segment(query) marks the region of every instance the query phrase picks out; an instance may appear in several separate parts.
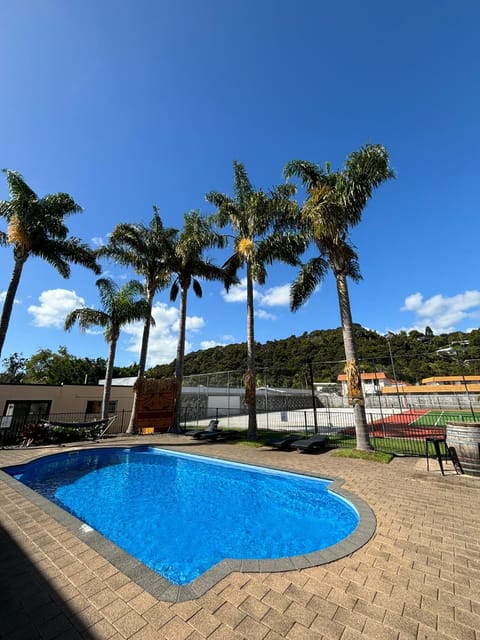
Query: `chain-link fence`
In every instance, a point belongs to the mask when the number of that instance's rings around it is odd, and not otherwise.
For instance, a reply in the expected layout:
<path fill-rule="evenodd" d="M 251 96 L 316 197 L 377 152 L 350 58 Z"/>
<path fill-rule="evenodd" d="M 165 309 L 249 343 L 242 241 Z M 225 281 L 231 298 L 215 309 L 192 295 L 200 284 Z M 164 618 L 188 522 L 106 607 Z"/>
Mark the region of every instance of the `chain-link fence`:
<path fill-rule="evenodd" d="M 445 433 L 445 426 L 448 421 L 480 422 L 480 405 L 478 398 L 459 385 L 452 389 L 452 393 L 403 393 L 400 385 L 387 395 L 380 393 L 381 389 L 370 388 L 375 392 L 365 394 L 365 409 L 370 437 L 375 448 L 410 454 L 424 454 L 426 437 L 442 437 Z M 258 430 L 309 434 L 317 431 L 329 435 L 329 441 L 336 446 L 355 446 L 355 432 L 353 410 L 347 398 L 341 395 L 341 386 L 334 382 L 314 383 L 315 370 L 307 366 L 297 378 L 304 383 L 298 388 L 277 387 L 270 382 L 275 378 L 271 369 L 266 368 L 257 370 L 256 402 Z M 244 371 L 232 370 L 185 377 L 181 399 L 181 427 L 204 426 L 213 418 L 219 419 L 221 427 L 247 430 L 248 421 L 243 382 Z M 27 418 L 14 418 L 7 428 L 1 429 L 2 445 L 19 443 Z M 84 414 L 67 413 L 47 415 L 28 416 L 28 425 L 45 420 L 80 423 L 86 419 Z M 129 423 L 130 411 L 121 411 L 107 433 L 112 435 L 124 433 Z M 101 416 L 89 415 L 88 419 L 93 420 Z"/>

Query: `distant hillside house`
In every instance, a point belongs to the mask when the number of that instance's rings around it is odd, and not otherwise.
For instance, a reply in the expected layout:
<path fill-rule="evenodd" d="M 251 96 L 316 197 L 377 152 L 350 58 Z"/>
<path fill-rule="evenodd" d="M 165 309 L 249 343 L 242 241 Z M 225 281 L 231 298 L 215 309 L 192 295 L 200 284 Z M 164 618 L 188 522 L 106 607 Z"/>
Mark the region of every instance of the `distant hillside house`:
<path fill-rule="evenodd" d="M 473 393 L 480 393 L 480 375 L 468 375 L 464 376 L 458 375 L 455 376 L 436 376 L 422 379 L 420 384 L 414 385 L 408 385 L 402 386 L 401 393 L 406 395 L 411 394 L 419 395 L 420 394 L 426 395 L 431 394 L 465 394 L 466 390 Z M 385 386 L 382 390 L 382 394 L 388 395 L 395 392 L 396 390 Z"/>
<path fill-rule="evenodd" d="M 362 389 L 365 396 L 378 395 L 384 392 L 385 388 L 389 388 L 396 393 L 397 387 L 402 386 L 402 393 L 404 383 L 390 378 L 383 372 L 374 372 L 372 373 L 361 373 L 361 379 Z M 343 397 L 348 395 L 346 378 L 346 374 L 340 374 L 337 378 L 338 382 L 341 383 L 341 393 Z"/>

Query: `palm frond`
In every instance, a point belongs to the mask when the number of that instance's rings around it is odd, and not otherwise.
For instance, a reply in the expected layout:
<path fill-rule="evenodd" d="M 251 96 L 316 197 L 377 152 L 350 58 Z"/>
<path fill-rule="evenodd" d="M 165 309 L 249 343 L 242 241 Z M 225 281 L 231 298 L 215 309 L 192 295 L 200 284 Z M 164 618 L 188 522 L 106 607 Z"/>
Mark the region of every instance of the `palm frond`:
<path fill-rule="evenodd" d="M 231 203 L 231 198 L 225 194 L 219 192 L 213 191 L 209 191 L 205 197 L 206 201 L 212 204 L 217 208 L 221 208 L 227 204 Z"/>
<path fill-rule="evenodd" d="M 267 271 L 265 265 L 261 263 L 254 263 L 252 266 L 252 275 L 255 281 L 261 286 L 265 284 L 267 276 Z"/>
<path fill-rule="evenodd" d="M 381 145 L 368 144 L 348 155 L 342 175 L 341 196 L 343 205 L 348 215 L 349 223 L 352 227 L 360 222 L 362 212 L 375 189 L 387 180 L 395 178 L 395 173 L 389 164 L 389 156 L 387 150 Z"/>
<path fill-rule="evenodd" d="M 272 264 L 276 261 L 280 261 L 290 265 L 295 266 L 300 263 L 299 256 L 304 253 L 310 243 L 310 236 L 306 234 L 291 232 L 280 232 L 278 231 L 271 234 L 263 239 L 257 244 L 255 256 L 255 261 L 264 264 Z"/>
<path fill-rule="evenodd" d="M 202 288 L 200 283 L 196 278 L 192 278 L 192 287 L 196 296 L 199 298 L 201 298 L 203 294 Z"/>
<path fill-rule="evenodd" d="M 233 161 L 234 177 L 234 190 L 235 198 L 242 207 L 246 201 L 254 192 L 252 185 L 248 177 L 244 164 L 237 161 Z"/>
<path fill-rule="evenodd" d="M 291 286 L 290 293 L 290 306 L 292 311 L 298 310 L 308 299 L 319 285 L 324 278 L 329 269 L 329 265 L 326 259 L 321 256 L 317 256 L 303 265 L 295 281 Z"/>
<path fill-rule="evenodd" d="M 328 254 L 332 269 L 336 275 L 341 274 L 349 277 L 356 281 L 360 281 L 362 278 L 360 271 L 358 256 L 355 248 L 348 239 L 345 239 L 335 245 L 329 246 L 325 253 Z"/>
<path fill-rule="evenodd" d="M 145 278 L 145 289 L 152 298 L 156 292 L 167 286 L 171 276 L 172 258 L 178 233 L 177 229 L 164 227 L 158 212 L 158 207 L 154 207 L 154 214 L 148 226 L 140 223 L 122 223 L 116 226 L 111 235 L 108 243 L 97 251 L 97 256 L 110 258 L 123 265 L 132 267 L 136 273 Z"/>
<path fill-rule="evenodd" d="M 33 242 L 30 250 L 31 254 L 42 258 L 51 264 L 64 277 L 69 277 L 70 273 L 70 264 L 74 264 L 82 266 L 89 269 L 98 276 L 101 272 L 101 268 L 98 264 L 96 258 L 96 252 L 89 247 L 79 239 L 74 237 L 67 238 L 66 240 L 57 240 L 46 237 L 36 237 Z"/>
<path fill-rule="evenodd" d="M 69 313 L 65 318 L 64 327 L 66 331 L 69 331 L 77 322 L 81 330 L 85 331 L 89 328 L 95 326 L 105 327 L 108 326 L 109 320 L 108 314 L 100 310 L 85 307 L 76 309 Z"/>
<path fill-rule="evenodd" d="M 14 213 L 14 210 L 9 201 L 1 200 L 0 201 L 0 216 L 4 218 L 8 221 Z"/>
<path fill-rule="evenodd" d="M 212 222 L 222 228 L 228 225 L 237 226 L 239 221 L 241 218 L 241 214 L 236 203 L 229 197 L 223 194 L 211 192 L 206 197 L 206 199 L 217 207 L 217 211 L 211 217 Z"/>
<path fill-rule="evenodd" d="M 63 221 L 63 218 L 68 215 L 82 212 L 82 208 L 77 204 L 69 194 L 60 192 L 55 194 L 48 194 L 40 200 L 45 217 L 57 218 Z"/>
<path fill-rule="evenodd" d="M 243 254 L 236 250 L 225 262 L 223 265 L 223 268 L 230 273 L 235 274 L 239 269 L 243 267 L 245 259 Z"/>
<path fill-rule="evenodd" d="M 19 199 L 26 200 L 34 199 L 37 200 L 38 198 L 36 194 L 28 185 L 21 174 L 15 170 L 3 169 L 6 175 L 10 197 L 15 200 Z"/>
<path fill-rule="evenodd" d="M 171 287 L 170 290 L 169 298 L 171 302 L 175 302 L 177 298 L 179 291 L 179 285 L 178 278 L 176 278 Z"/>
<path fill-rule="evenodd" d="M 114 301 L 115 297 L 118 293 L 119 287 L 111 278 L 104 277 L 97 279 L 96 283 L 95 283 L 99 291 L 100 300 L 103 308 L 110 311 L 114 306 Z"/>
<path fill-rule="evenodd" d="M 283 173 L 285 178 L 288 179 L 295 177 L 299 178 L 306 189 L 310 190 L 314 185 L 318 183 L 325 174 L 325 171 L 317 164 L 308 161 L 300 160 L 292 160 L 285 165 Z"/>

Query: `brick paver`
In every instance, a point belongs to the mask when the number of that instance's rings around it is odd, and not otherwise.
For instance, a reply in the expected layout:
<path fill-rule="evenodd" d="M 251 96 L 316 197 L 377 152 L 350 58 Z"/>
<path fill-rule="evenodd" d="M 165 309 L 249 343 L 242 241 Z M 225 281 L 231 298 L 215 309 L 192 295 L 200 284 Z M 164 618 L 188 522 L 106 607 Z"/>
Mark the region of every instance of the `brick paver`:
<path fill-rule="evenodd" d="M 116 439 L 121 445 L 152 442 L 195 453 L 342 478 L 346 489 L 366 501 L 377 516 L 377 532 L 366 545 L 349 556 L 320 567 L 274 573 L 231 573 L 198 599 L 175 603 L 159 601 L 0 477 L 0 591 L 2 598 L 0 613 L 0 638 L 5 640 L 28 639 L 197 640 L 276 640 L 280 638 L 312 640 L 381 640 L 480 640 L 480 479 L 456 475 L 449 470 L 443 478 L 435 468 L 427 472 L 424 460 L 399 458 L 386 465 L 336 458 L 328 454 L 311 455 L 270 451 L 226 444 L 199 444 L 193 447 L 187 437 L 167 436 Z M 0 450 L 0 466 L 14 464 L 57 451 L 54 447 Z"/>

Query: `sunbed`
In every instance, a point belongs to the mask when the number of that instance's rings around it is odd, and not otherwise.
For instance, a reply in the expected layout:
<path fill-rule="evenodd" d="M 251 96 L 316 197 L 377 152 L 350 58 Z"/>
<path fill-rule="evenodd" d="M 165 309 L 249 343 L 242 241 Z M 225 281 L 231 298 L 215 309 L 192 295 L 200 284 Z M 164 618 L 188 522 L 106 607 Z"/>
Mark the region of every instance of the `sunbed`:
<path fill-rule="evenodd" d="M 303 439 L 297 440 L 291 443 L 291 446 L 296 449 L 300 452 L 311 452 L 326 448 L 325 447 L 327 442 L 327 436 L 318 434 L 315 435 L 307 439 Z"/>
<path fill-rule="evenodd" d="M 209 431 L 207 430 L 193 435 L 192 437 L 198 440 L 218 441 L 219 440 L 230 440 L 235 439 L 240 437 L 240 433 L 235 430 L 215 430 Z"/>
<path fill-rule="evenodd" d="M 288 451 L 292 450 L 292 446 L 291 446 L 293 442 L 298 441 L 298 435 L 287 435 L 289 436 L 284 436 L 270 439 L 265 442 L 265 446 L 269 446 L 269 447 L 281 450 Z"/>
<path fill-rule="evenodd" d="M 197 438 L 201 436 L 201 434 L 210 433 L 214 433 L 218 431 L 218 427 L 219 419 L 211 419 L 206 429 L 194 430 L 185 431 L 185 435 L 189 435 L 194 438 Z"/>

